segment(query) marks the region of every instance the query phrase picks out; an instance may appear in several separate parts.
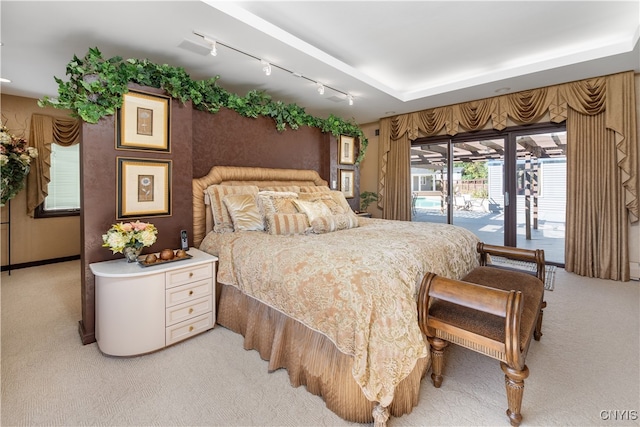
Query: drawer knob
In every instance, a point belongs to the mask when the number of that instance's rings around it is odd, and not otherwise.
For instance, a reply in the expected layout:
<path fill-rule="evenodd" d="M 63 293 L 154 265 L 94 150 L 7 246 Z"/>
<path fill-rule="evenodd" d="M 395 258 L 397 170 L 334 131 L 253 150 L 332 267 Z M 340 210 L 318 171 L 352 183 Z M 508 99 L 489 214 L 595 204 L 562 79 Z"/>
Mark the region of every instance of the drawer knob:
<path fill-rule="evenodd" d="M 194 327 L 192 326 L 189 327 L 189 332 L 192 332 L 194 329 Z"/>
<path fill-rule="evenodd" d="M 189 292 L 189 296 L 193 295 L 193 292 L 195 291 L 191 290 Z"/>
<path fill-rule="evenodd" d="M 193 311 L 193 308 L 189 308 L 189 314 L 193 313 L 194 309 Z"/>
<path fill-rule="evenodd" d="M 189 275 L 190 278 L 193 277 L 193 272 L 190 272 Z"/>

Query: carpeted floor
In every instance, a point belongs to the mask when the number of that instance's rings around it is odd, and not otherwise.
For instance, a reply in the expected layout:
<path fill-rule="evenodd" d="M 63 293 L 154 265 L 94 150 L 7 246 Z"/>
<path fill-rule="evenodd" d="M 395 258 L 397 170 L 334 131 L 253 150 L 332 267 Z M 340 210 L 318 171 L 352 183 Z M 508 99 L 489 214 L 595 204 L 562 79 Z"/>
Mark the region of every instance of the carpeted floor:
<path fill-rule="evenodd" d="M 304 388 L 291 388 L 286 371 L 267 372 L 267 363 L 254 351 L 244 351 L 241 336 L 220 327 L 153 354 L 129 358 L 105 357 L 94 344 L 82 346 L 76 328 L 81 317 L 79 260 L 49 266 L 15 270 L 1 276 L 1 426 L 353 426 L 327 410 L 321 398 L 308 393 Z M 611 421 L 612 414 L 640 410 L 639 313 L 640 297 L 638 281 L 625 283 L 579 277 L 558 268 L 556 272 L 556 291 L 547 293 L 542 341 L 532 343 L 527 362 L 531 373 L 525 384 L 523 406 L 524 426 L 619 426 L 638 425 L 638 420 Z M 428 376 L 423 380 L 419 404 L 410 414 L 389 420 L 389 427 L 437 425 L 459 426 L 508 425 L 503 375 L 496 360 L 453 346 L 446 354 L 443 388 L 434 389 Z"/>

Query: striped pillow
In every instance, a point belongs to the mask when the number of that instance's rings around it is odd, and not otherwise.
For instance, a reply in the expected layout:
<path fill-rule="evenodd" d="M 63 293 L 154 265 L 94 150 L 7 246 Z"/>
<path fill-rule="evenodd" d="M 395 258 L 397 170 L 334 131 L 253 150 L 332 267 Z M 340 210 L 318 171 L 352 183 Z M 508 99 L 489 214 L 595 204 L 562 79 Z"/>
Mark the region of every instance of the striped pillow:
<path fill-rule="evenodd" d="M 291 214 L 277 213 L 275 214 L 268 214 L 266 217 L 267 229 L 269 234 L 276 235 L 286 235 L 305 234 L 309 228 L 306 214 Z"/>
<path fill-rule="evenodd" d="M 359 227 L 358 218 L 355 214 L 351 213 L 349 214 L 343 214 L 323 216 L 317 218 L 310 222 L 313 233 L 319 234 Z"/>

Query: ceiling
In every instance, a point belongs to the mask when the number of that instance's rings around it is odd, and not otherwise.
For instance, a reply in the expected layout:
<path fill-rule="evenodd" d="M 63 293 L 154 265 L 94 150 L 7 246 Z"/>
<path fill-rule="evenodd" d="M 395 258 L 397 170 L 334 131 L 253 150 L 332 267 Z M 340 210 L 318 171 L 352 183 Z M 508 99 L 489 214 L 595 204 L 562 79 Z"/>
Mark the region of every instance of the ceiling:
<path fill-rule="evenodd" d="M 156 63 L 182 67 L 196 80 L 219 76 L 218 85 L 240 96 L 253 89 L 263 90 L 275 100 L 297 104 L 313 115 L 325 118 L 332 114 L 364 125 L 387 116 L 629 70 L 640 72 L 640 1 L 470 1 L 320 1 L 255 1 L 251 2 L 177 1 L 67 1 L 0 1 L 1 24 L 0 76 L 12 80 L 0 86 L 2 93 L 33 98 L 58 95 L 54 76 L 67 80 L 64 69 L 74 54 L 82 58 L 90 47 L 98 47 L 106 58 L 117 56 L 150 60 Z M 210 45 L 195 32 L 217 41 L 217 56 L 210 56 Z M 263 74 L 260 59 L 273 64 L 271 76 Z M 315 81 L 326 86 L 323 96 L 318 93 Z M 354 97 L 353 105 L 347 104 L 347 93 Z"/>

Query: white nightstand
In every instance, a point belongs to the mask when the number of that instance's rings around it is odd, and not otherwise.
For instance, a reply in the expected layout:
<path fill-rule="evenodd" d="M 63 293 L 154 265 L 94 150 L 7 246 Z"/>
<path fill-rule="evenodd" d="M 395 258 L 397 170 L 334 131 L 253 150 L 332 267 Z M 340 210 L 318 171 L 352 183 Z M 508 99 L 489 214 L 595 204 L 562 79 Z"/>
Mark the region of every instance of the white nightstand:
<path fill-rule="evenodd" d="M 152 352 L 213 328 L 215 323 L 215 264 L 217 257 L 210 255 L 192 247 L 188 252 L 193 258 L 144 268 L 137 263 L 128 263 L 123 259 L 90 264 L 90 268 L 95 276 L 95 305 L 96 309 L 95 332 L 97 344 L 104 354 L 119 356 L 130 356 Z"/>

